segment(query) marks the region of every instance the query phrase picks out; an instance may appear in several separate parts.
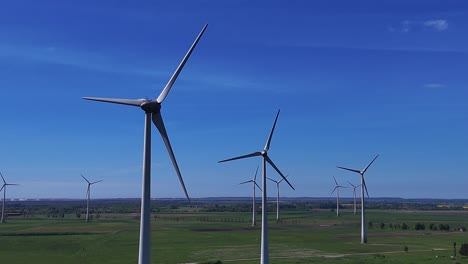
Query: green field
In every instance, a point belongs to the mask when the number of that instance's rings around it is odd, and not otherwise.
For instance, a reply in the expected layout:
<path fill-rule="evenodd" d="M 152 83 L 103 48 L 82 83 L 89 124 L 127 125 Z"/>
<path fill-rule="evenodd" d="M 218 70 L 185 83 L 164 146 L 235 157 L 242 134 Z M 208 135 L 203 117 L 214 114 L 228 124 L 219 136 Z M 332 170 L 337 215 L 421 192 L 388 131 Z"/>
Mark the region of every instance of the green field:
<path fill-rule="evenodd" d="M 269 229 L 270 257 L 272 263 L 443 263 L 468 263 L 468 258 L 457 255 L 457 259 L 451 259 L 453 252 L 453 242 L 457 242 L 457 247 L 468 240 L 468 233 L 452 230 L 456 227 L 468 225 L 468 213 L 461 211 L 398 211 L 368 210 L 368 220 L 374 224 L 369 230 L 369 243 L 364 245 L 360 244 L 360 215 L 353 215 L 350 210 L 344 210 L 339 218 L 331 210 L 293 211 L 282 210 L 282 223 L 276 223 L 273 218 L 275 214 L 270 214 Z M 0 263 L 136 263 L 138 250 L 139 221 L 134 215 L 126 214 L 103 215 L 89 223 L 68 214 L 63 218 L 36 217 L 32 218 L 14 217 L 9 218 L 8 222 L 0 225 Z M 247 264 L 259 262 L 260 242 L 260 227 L 251 228 L 250 213 L 236 213 L 175 212 L 152 214 L 152 263 L 198 263 L 220 260 L 224 263 L 238 263 Z M 430 223 L 439 224 L 450 224 L 451 231 L 429 230 Z M 416 222 L 425 223 L 426 230 L 413 230 Z M 409 226 L 408 230 L 389 227 L 403 223 Z M 385 224 L 384 229 L 380 228 L 381 223 Z M 404 251 L 405 245 L 409 251 Z"/>

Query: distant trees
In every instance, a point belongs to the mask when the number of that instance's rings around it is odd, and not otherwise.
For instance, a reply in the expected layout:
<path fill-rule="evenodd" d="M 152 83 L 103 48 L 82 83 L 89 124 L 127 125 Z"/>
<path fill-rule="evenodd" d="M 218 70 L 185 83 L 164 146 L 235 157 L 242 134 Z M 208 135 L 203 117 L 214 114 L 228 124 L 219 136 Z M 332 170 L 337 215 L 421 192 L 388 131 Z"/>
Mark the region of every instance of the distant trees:
<path fill-rule="evenodd" d="M 407 224 L 406 223 L 402 223 L 401 225 L 401 229 L 403 230 L 407 230 L 408 228 Z"/>
<path fill-rule="evenodd" d="M 463 243 L 460 248 L 459 253 L 464 256 L 468 256 L 468 244 Z"/>
<path fill-rule="evenodd" d="M 439 224 L 439 230 L 443 231 L 446 230 L 444 231 L 448 231 L 450 230 L 450 226 L 447 224 Z"/>
<path fill-rule="evenodd" d="M 417 222 L 419 223 L 416 223 L 414 229 L 417 230 L 425 230 L 425 224 L 421 223 Z"/>
<path fill-rule="evenodd" d="M 381 222 L 380 225 L 380 229 L 384 229 L 385 227 L 385 223 Z"/>

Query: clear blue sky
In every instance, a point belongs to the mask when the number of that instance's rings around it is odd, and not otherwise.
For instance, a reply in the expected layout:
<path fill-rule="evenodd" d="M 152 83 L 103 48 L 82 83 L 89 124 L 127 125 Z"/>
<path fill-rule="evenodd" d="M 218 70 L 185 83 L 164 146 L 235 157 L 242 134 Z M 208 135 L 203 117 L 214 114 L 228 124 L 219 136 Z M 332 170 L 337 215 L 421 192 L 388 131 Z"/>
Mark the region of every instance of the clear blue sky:
<path fill-rule="evenodd" d="M 465 1 L 402 0 L 390 1 L 240 1 L 24 1 L 4 1 L 0 13 L 0 170 L 8 180 L 22 185 L 9 188 L 8 196 L 12 198 L 84 198 L 86 189 L 81 173 L 93 180 L 105 180 L 91 190 L 95 198 L 140 197 L 144 112 L 136 108 L 85 101 L 80 97 L 156 98 L 205 22 L 210 25 L 163 105 L 162 112 L 189 194 L 193 197 L 229 196 L 249 196 L 251 188 L 237 183 L 251 179 L 260 158 L 217 164 L 219 160 L 263 149 L 277 109 L 282 108 L 269 155 L 297 188 L 294 192 L 283 185 L 282 196 L 330 196 L 334 175 L 340 183 L 358 182 L 358 175 L 336 169 L 337 165 L 361 169 L 377 154 L 381 155 L 367 173 L 370 196 L 446 198 L 467 198 L 468 172 L 468 5 Z M 183 192 L 158 132 L 153 128 L 152 197 L 184 197 Z M 268 195 L 274 195 L 274 185 L 269 184 Z M 279 177 L 269 167 L 270 177 Z M 344 195 L 352 196 L 349 188 Z"/>

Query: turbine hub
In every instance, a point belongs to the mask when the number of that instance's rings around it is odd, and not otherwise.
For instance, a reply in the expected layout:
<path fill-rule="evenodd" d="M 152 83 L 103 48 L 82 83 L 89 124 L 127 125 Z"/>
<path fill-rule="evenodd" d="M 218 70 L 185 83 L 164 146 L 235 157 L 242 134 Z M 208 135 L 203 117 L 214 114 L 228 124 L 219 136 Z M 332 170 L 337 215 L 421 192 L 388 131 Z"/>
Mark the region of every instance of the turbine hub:
<path fill-rule="evenodd" d="M 262 156 L 264 156 L 268 153 L 267 152 L 266 150 L 262 150 L 261 153 Z"/>
<path fill-rule="evenodd" d="M 155 101 L 147 101 L 140 106 L 145 112 L 150 113 L 156 113 L 160 112 L 161 106 L 161 104 Z"/>

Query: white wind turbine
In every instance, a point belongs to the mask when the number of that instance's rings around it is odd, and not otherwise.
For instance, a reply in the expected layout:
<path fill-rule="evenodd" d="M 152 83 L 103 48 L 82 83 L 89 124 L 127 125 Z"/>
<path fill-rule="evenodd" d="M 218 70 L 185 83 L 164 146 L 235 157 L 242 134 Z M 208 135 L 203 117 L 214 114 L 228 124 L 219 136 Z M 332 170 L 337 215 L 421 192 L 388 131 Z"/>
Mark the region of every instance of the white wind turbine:
<path fill-rule="evenodd" d="M 189 198 L 185 185 L 169 140 L 163 120 L 160 111 L 162 102 L 165 100 L 173 85 L 188 59 L 209 24 L 206 24 L 201 31 L 186 54 L 168 82 L 156 100 L 140 99 L 133 100 L 129 99 L 98 98 L 92 97 L 83 97 L 83 99 L 140 107 L 145 112 L 144 133 L 143 164 L 142 187 L 140 231 L 139 251 L 138 264 L 150 264 L 150 238 L 151 234 L 150 225 L 150 216 L 151 210 L 150 206 L 151 198 L 150 190 L 151 172 L 151 119 L 161 135 L 179 179 L 187 199 Z"/>
<path fill-rule="evenodd" d="M 90 182 L 84 175 L 80 174 L 84 180 L 88 183 L 87 186 L 87 191 L 86 195 L 87 199 L 86 219 L 86 222 L 89 222 L 89 212 L 90 194 L 90 189 L 91 185 L 101 182 L 103 181 L 101 180 L 93 182 Z"/>
<path fill-rule="evenodd" d="M 268 162 L 281 176 L 288 184 L 294 191 L 293 186 L 289 182 L 283 174 L 273 162 L 267 154 L 269 150 L 271 141 L 277 121 L 280 111 L 278 110 L 274 123 L 268 138 L 265 146 L 263 150 L 255 152 L 249 154 L 228 159 L 220 161 L 218 163 L 224 162 L 241 159 L 259 156 L 263 157 L 262 158 L 262 215 L 261 238 L 261 264 L 268 264 L 269 262 L 268 244 L 267 223 L 267 206 L 266 169 L 266 163 Z"/>
<path fill-rule="evenodd" d="M 361 230 L 361 243 L 367 243 L 367 228 L 365 214 L 365 202 L 364 189 L 369 197 L 366 185 L 364 175 L 367 170 L 371 165 L 377 158 L 380 155 L 376 155 L 376 157 L 369 163 L 365 169 L 361 171 L 359 170 L 342 167 L 337 166 L 339 167 L 338 168 L 354 172 L 360 174 L 361 178 Z"/>
<path fill-rule="evenodd" d="M 276 220 L 278 224 L 279 220 L 279 204 L 280 188 L 280 184 L 284 179 L 279 180 L 279 181 L 271 179 L 272 178 L 266 177 L 270 180 L 276 183 L 277 193 L 277 205 Z M 288 176 L 287 174 L 286 179 Z"/>
<path fill-rule="evenodd" d="M 4 223 L 5 221 L 5 211 L 6 193 L 6 186 L 13 185 L 18 185 L 20 184 L 15 184 L 7 183 L 4 178 L 2 174 L 0 172 L 0 175 L 3 181 L 3 184 L 1 188 L 0 189 L 0 193 L 3 190 L 4 193 L 2 205 L 2 210 L 1 223 Z"/>
<path fill-rule="evenodd" d="M 333 178 L 335 182 L 335 187 L 331 193 L 332 195 L 336 190 L 337 196 L 337 207 L 336 211 L 338 217 L 339 215 L 339 188 L 347 188 L 347 187 L 339 185 L 337 182 L 335 177 L 333 177 Z"/>
<path fill-rule="evenodd" d="M 258 166 L 257 168 L 253 180 L 246 181 L 239 184 L 244 184 L 252 182 L 253 184 L 253 196 L 252 207 L 253 205 L 252 214 L 252 226 L 255 226 L 256 222 L 255 218 L 256 214 L 256 201 L 255 203 L 256 195 L 256 187 L 257 187 L 261 190 L 260 186 L 256 183 L 256 178 L 258 171 Z"/>
<path fill-rule="evenodd" d="M 354 213 L 356 216 L 357 212 L 357 208 L 356 193 L 356 189 L 362 185 L 353 185 L 351 182 L 347 181 L 353 188 L 353 192 L 354 206 Z"/>

